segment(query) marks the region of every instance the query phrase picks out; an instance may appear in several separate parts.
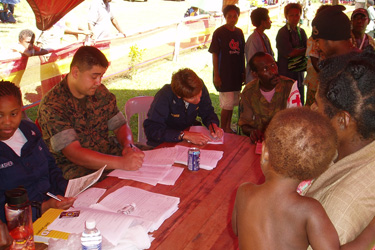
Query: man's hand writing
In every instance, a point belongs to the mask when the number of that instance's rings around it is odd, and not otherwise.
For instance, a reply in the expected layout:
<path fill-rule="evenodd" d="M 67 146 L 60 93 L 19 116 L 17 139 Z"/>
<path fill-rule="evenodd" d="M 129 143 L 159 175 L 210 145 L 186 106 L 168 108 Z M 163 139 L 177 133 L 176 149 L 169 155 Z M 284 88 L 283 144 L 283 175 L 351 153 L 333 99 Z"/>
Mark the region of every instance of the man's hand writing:
<path fill-rule="evenodd" d="M 119 169 L 129 170 L 133 170 L 134 171 L 139 169 L 142 165 L 144 157 L 145 156 L 143 152 L 136 147 L 125 147 L 122 152 L 123 157 L 122 155 L 121 159 Z"/>

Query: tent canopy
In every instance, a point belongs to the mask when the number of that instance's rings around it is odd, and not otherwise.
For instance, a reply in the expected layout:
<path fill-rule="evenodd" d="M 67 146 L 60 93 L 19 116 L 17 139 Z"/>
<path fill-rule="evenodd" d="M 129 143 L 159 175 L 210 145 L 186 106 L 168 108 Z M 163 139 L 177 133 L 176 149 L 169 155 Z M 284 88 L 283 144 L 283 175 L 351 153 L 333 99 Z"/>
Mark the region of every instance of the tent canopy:
<path fill-rule="evenodd" d="M 27 0 L 33 11 L 35 15 L 37 28 L 43 31 L 50 28 L 59 20 L 71 10 L 79 4 L 85 0 L 63 0 L 65 1 L 57 0 Z"/>

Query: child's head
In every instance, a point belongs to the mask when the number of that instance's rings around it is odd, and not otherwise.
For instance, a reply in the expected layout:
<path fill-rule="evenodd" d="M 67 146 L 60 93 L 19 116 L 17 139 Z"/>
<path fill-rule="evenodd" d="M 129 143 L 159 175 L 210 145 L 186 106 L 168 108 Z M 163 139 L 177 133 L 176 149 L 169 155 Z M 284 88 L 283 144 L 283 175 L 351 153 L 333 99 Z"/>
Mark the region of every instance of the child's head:
<path fill-rule="evenodd" d="M 22 118 L 22 99 L 20 89 L 12 83 L 8 81 L 1 81 L 0 84 L 0 140 L 6 140 L 12 137 L 15 132 L 18 128 Z"/>
<path fill-rule="evenodd" d="M 28 48 L 29 45 L 32 37 L 34 34 L 35 33 L 31 30 L 29 29 L 26 29 L 22 30 L 19 34 L 19 43 L 23 45 L 26 48 Z"/>
<path fill-rule="evenodd" d="M 233 5 L 227 5 L 223 10 L 223 14 L 226 20 L 226 23 L 232 26 L 235 26 L 237 22 L 240 15 L 240 10 L 237 6 Z"/>
<path fill-rule="evenodd" d="M 172 90 L 174 94 L 190 103 L 197 104 L 200 102 L 201 92 L 203 87 L 203 83 L 202 79 L 198 77 L 194 71 L 188 68 L 184 68 L 176 72 L 172 75 L 171 86 Z M 191 102 L 190 99 L 195 99 Z"/>
<path fill-rule="evenodd" d="M 265 133 L 265 146 L 268 151 L 268 158 L 270 167 L 279 174 L 290 178 L 297 179 L 301 181 L 316 178 L 326 170 L 336 154 L 337 142 L 337 135 L 329 120 L 317 112 L 313 111 L 306 107 L 299 107 L 282 110 L 275 115 L 271 121 Z"/>

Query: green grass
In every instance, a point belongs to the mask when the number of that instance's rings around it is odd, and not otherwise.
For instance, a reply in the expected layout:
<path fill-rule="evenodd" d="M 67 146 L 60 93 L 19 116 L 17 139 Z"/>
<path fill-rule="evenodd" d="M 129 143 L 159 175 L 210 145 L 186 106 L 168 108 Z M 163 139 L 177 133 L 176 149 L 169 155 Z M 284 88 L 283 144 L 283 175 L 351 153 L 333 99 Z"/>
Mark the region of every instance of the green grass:
<path fill-rule="evenodd" d="M 191 51 L 189 50 L 180 54 L 178 62 L 173 62 L 170 57 L 154 63 L 144 68 L 137 70 L 137 73 L 131 78 L 125 75 L 116 76 L 103 81 L 110 91 L 116 95 L 119 109 L 124 113 L 124 106 L 127 100 L 133 97 L 144 95 L 154 96 L 159 89 L 165 84 L 170 83 L 171 74 L 181 68 L 190 68 L 195 71 L 200 78 L 204 81 L 210 95 L 215 110 L 220 120 L 220 112 L 218 92 L 214 89 L 212 81 L 212 59 L 211 55 L 206 49 Z M 282 10 L 272 10 L 272 25 L 271 29 L 265 32 L 270 39 L 272 47 L 275 53 L 275 58 L 277 58 L 277 52 L 275 40 L 278 31 L 285 23 L 283 15 L 277 15 L 278 11 L 282 13 Z M 135 139 L 137 135 L 137 117 L 135 116 L 131 119 L 130 124 Z M 27 110 L 27 115 L 33 120 L 35 120 L 38 106 Z M 238 108 L 235 108 L 232 119 L 232 123 L 237 123 L 238 119 Z M 311 33 L 311 29 L 305 23 L 302 26 L 305 30 L 308 37 Z M 315 2 L 315 7 L 318 8 L 320 4 Z M 245 34 L 246 40 L 249 34 Z"/>

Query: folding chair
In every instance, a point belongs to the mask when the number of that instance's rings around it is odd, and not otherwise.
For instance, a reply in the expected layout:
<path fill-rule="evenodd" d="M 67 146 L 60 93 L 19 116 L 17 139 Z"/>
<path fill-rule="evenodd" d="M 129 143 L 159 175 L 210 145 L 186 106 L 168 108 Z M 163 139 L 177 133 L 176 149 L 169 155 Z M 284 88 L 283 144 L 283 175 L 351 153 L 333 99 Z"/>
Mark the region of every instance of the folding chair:
<path fill-rule="evenodd" d="M 154 98 L 153 96 L 140 96 L 129 99 L 126 103 L 125 106 L 125 114 L 128 121 L 129 123 L 131 118 L 134 114 L 138 114 L 138 143 L 145 145 L 146 145 L 147 139 L 144 132 L 143 123 L 144 121 L 147 117 L 147 113 Z"/>

